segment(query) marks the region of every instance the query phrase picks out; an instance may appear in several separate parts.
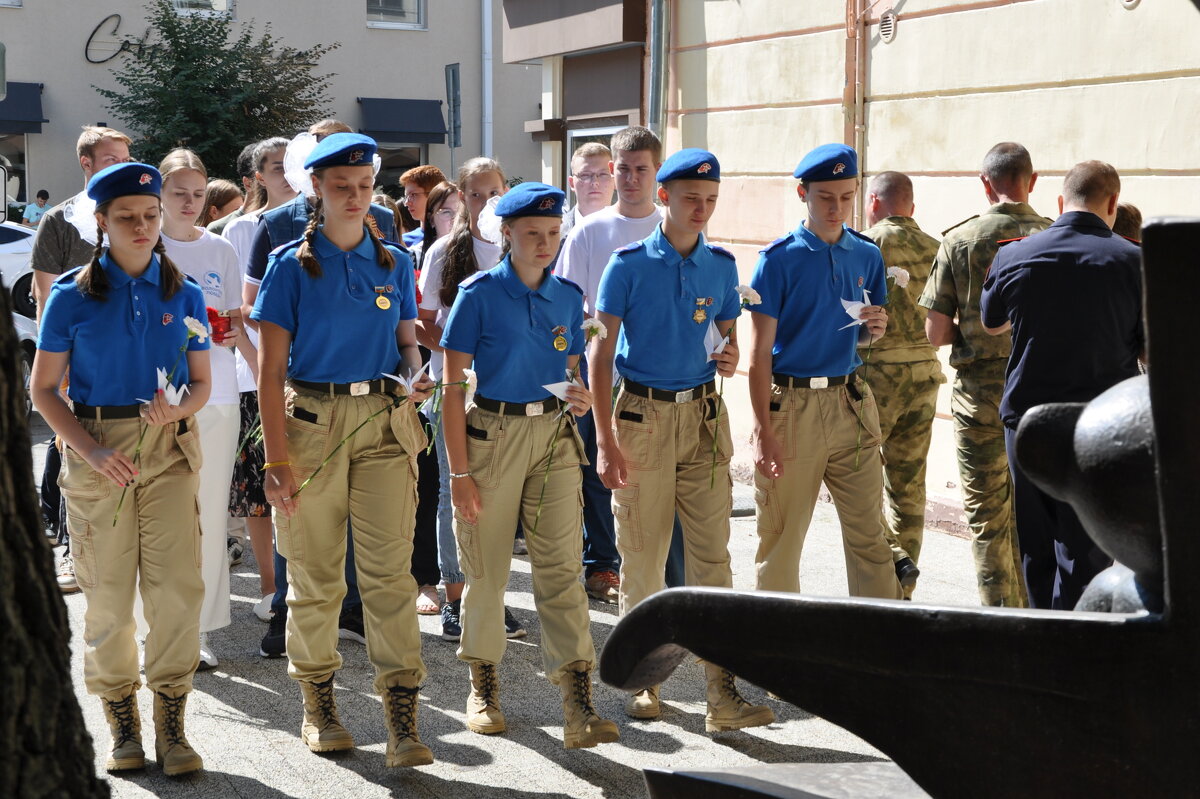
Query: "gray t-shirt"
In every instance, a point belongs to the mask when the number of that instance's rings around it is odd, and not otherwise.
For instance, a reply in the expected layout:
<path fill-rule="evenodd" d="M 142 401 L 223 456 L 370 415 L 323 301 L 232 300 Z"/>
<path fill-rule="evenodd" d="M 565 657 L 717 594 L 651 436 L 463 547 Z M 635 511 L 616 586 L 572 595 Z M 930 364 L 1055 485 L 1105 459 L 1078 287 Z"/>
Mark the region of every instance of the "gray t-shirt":
<path fill-rule="evenodd" d="M 90 263 L 95 255 L 95 245 L 84 240 L 76 227 L 66 220 L 64 212 L 81 196 L 86 196 L 82 194 L 71 197 L 47 211 L 37 229 L 32 246 L 31 266 L 34 270 L 59 275 L 73 268 Z"/>

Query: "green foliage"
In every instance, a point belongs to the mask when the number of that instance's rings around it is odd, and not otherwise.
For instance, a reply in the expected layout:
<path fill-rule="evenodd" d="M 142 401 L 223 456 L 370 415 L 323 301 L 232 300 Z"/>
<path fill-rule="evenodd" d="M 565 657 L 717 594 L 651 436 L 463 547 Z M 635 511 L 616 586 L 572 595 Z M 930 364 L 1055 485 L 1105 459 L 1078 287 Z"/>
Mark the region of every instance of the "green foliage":
<path fill-rule="evenodd" d="M 210 176 L 235 176 L 237 155 L 246 144 L 273 136 L 292 136 L 330 113 L 326 106 L 331 74 L 317 75 L 313 70 L 322 56 L 341 45 L 337 42 L 300 49 L 283 45 L 266 23 L 258 35 L 250 21 L 238 26 L 225 14 L 180 14 L 171 0 L 149 0 L 146 7 L 154 45 L 123 55 L 120 65 L 111 70 L 120 90 L 96 89 L 108 101 L 107 108 L 135 134 L 134 156 L 154 165 L 174 147 L 185 146 L 195 151 L 207 166 Z"/>

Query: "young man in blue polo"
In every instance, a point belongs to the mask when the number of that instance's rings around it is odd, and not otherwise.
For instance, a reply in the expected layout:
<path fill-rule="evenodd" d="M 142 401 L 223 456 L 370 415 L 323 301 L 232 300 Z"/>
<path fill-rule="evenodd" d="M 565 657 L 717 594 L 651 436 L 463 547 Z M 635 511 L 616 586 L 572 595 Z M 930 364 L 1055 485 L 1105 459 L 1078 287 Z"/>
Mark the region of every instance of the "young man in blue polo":
<path fill-rule="evenodd" d="M 739 357 L 733 326 L 740 312 L 736 263 L 730 253 L 705 242 L 702 231 L 714 211 L 719 191 L 720 165 L 711 152 L 686 148 L 667 159 L 657 173 L 658 197 L 665 207 L 662 222 L 643 240 L 616 251 L 603 272 L 596 302 L 597 318 L 608 329 L 608 337 L 595 339 L 588 366 L 594 397 L 611 397 L 614 358 L 623 382 L 614 407 L 602 401 L 593 406 L 598 443 L 597 473 L 612 491 L 617 545 L 621 558 L 619 605 L 622 614 L 664 587 L 664 571 L 676 511 L 684 529 L 686 584 L 731 588 L 732 578 L 728 549 L 731 490 L 729 463 L 732 447 L 728 415 L 717 394 L 714 376 L 732 377 Z M 732 673 L 706 662 L 707 732 L 770 724 L 775 718 L 769 707 L 749 705 L 737 692 Z M 658 686 L 631 695 L 625 713 L 634 718 L 655 718 L 660 714 Z M 730 341 L 715 356 L 707 335 L 711 324 Z"/>
<path fill-rule="evenodd" d="M 807 154 L 793 173 L 800 181 L 797 192 L 807 208 L 807 221 L 762 251 L 750 285 L 761 295 L 761 303 L 753 306 L 749 378 L 754 427 L 759 547 L 756 556 L 756 587 L 763 590 L 799 592 L 799 557 L 823 480 L 834 498 L 842 528 L 850 595 L 899 599 L 903 596 L 881 522 L 882 475 L 878 413 L 868 385 L 856 376 L 861 349 L 883 336 L 887 322 L 885 266 L 878 247 L 867 238 L 846 227 L 859 185 L 856 151 L 845 145 L 827 143 Z"/>

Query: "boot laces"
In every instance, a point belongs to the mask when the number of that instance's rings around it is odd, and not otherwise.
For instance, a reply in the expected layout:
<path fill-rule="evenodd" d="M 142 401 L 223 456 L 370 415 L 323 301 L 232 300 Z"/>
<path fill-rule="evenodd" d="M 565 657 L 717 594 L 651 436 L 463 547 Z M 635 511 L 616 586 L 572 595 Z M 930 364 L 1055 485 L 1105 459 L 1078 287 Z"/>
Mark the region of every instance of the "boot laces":
<path fill-rule="evenodd" d="M 386 687 L 390 700 L 388 704 L 389 719 L 392 730 L 398 739 L 410 738 L 418 741 L 416 715 L 417 700 L 419 689 L 396 685 Z"/>
<path fill-rule="evenodd" d="M 340 724 L 333 692 L 333 678 L 320 682 L 313 682 L 314 694 L 316 701 L 318 714 L 320 715 L 323 728 L 332 724 Z"/>
<path fill-rule="evenodd" d="M 740 694 L 737 689 L 735 682 L 735 676 L 730 670 L 722 670 L 721 677 L 721 689 L 727 696 L 739 706 L 747 705 L 748 703 Z"/>
<path fill-rule="evenodd" d="M 498 684 L 497 673 L 494 665 L 486 663 L 480 663 L 478 676 L 480 685 L 479 690 L 480 695 L 486 705 L 498 708 L 497 696 L 499 689 Z"/>
<path fill-rule="evenodd" d="M 186 744 L 184 737 L 182 715 L 186 699 L 186 695 L 172 697 L 163 693 L 157 693 L 162 703 L 164 732 L 169 745 L 172 746 Z"/>
<path fill-rule="evenodd" d="M 587 715 L 597 715 L 592 703 L 590 672 L 586 671 L 569 671 L 568 675 L 572 681 L 572 697 Z"/>
<path fill-rule="evenodd" d="M 119 746 L 127 742 L 137 740 L 137 733 L 135 727 L 135 716 L 136 708 L 134 694 L 119 700 L 104 700 L 109 711 L 116 722 L 117 726 L 116 745 Z"/>

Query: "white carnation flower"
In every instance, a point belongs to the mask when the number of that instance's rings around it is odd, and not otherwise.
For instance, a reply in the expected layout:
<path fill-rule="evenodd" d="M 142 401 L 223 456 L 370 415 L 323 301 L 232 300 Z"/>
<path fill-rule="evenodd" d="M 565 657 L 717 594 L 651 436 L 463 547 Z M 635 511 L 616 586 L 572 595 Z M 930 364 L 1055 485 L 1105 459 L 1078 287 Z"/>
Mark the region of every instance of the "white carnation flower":
<path fill-rule="evenodd" d="M 761 304 L 762 300 L 761 295 L 754 289 L 747 285 L 740 285 L 735 288 L 744 307 L 745 306 Z"/>
<path fill-rule="evenodd" d="M 903 288 L 908 285 L 910 278 L 909 272 L 902 268 L 893 266 L 887 268 L 887 277 L 894 279 L 896 286 Z"/>
<path fill-rule="evenodd" d="M 476 392 L 478 379 L 475 371 L 471 369 L 464 369 L 463 374 L 467 384 L 467 389 L 468 393 Z"/>
<path fill-rule="evenodd" d="M 188 338 L 195 337 L 202 343 L 207 339 L 209 332 L 207 325 L 192 317 L 188 316 L 183 319 L 188 331 Z"/>
<path fill-rule="evenodd" d="M 607 327 L 597 319 L 589 317 L 584 320 L 581 328 L 584 332 L 587 341 L 590 341 L 593 337 L 597 336 L 602 340 L 606 339 L 608 334 Z"/>

